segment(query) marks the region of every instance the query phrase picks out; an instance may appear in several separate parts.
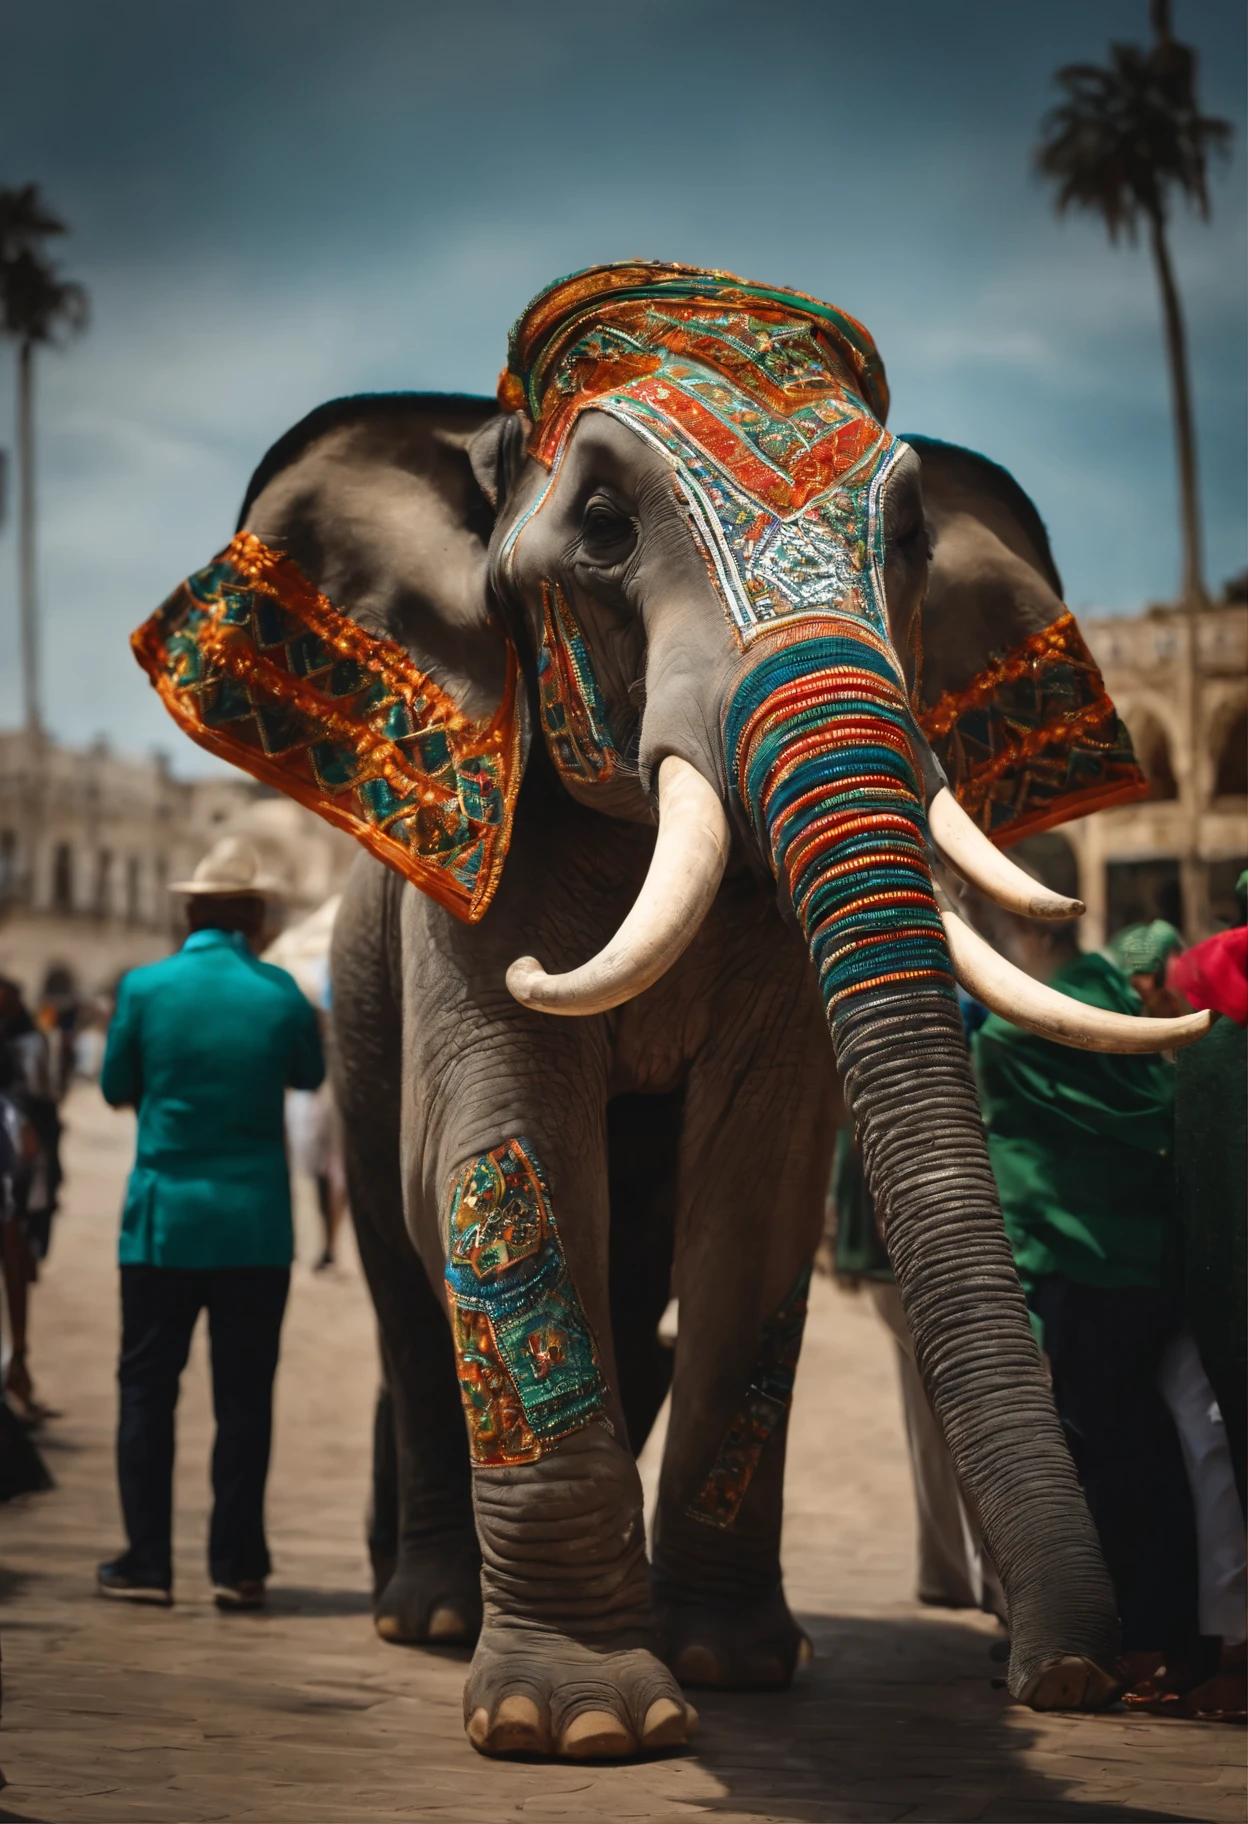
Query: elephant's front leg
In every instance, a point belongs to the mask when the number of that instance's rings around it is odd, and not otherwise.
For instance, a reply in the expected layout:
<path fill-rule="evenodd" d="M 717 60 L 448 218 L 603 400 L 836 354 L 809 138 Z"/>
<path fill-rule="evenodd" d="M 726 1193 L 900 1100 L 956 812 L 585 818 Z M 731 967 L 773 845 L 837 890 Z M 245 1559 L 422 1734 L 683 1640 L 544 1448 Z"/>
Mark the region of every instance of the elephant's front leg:
<path fill-rule="evenodd" d="M 809 1645 L 788 1609 L 781 1578 L 780 1543 L 788 1409 L 802 1336 L 811 1266 L 822 1225 L 837 1093 L 831 1046 L 797 947 L 771 958 L 772 980 L 760 983 L 752 973 L 720 992 L 712 1038 L 696 1063 L 687 1090 L 674 1287 L 679 1299 L 679 1332 L 655 1539 L 655 1602 L 663 1656 L 684 1684 L 746 1689 L 784 1688 Z"/>
<path fill-rule="evenodd" d="M 456 1065 L 443 1075 L 422 1149 L 425 1209 L 436 1212 L 436 1231 L 419 1238 L 426 1260 L 436 1246 L 444 1274 L 472 1461 L 474 1507 L 481 1549 L 484 1624 L 465 1690 L 465 1721 L 472 1744 L 486 1753 L 550 1753 L 570 1758 L 617 1757 L 684 1741 L 695 1719 L 670 1673 L 655 1655 L 640 1484 L 614 1388 L 607 1285 L 608 1218 L 605 1125 L 605 1035 L 602 1021 L 562 1022 L 502 1008 L 469 1037 L 459 1024 Z"/>

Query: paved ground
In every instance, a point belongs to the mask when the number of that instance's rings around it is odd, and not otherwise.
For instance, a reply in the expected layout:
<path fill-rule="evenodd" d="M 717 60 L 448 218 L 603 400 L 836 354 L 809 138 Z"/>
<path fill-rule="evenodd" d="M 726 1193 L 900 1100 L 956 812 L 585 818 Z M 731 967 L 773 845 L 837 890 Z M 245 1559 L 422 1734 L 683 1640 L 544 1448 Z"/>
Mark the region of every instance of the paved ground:
<path fill-rule="evenodd" d="M 0 1820 L 327 1820 L 677 1820 L 704 1813 L 726 1820 L 1242 1820 L 1245 1809 L 1241 1731 L 1118 1716 L 1037 1718 L 992 1687 L 991 1623 L 928 1613 L 905 1600 L 912 1585 L 912 1515 L 889 1348 L 866 1304 L 818 1285 L 796 1395 L 785 1552 L 790 1596 L 817 1644 L 817 1660 L 800 1690 L 770 1697 L 701 1695 L 697 1750 L 647 1765 L 595 1768 L 483 1762 L 466 1745 L 459 1715 L 464 1656 L 397 1649 L 378 1643 L 370 1626 L 362 1527 L 374 1361 L 370 1315 L 354 1263 L 325 1276 L 297 1267 L 280 1382 L 269 1524 L 278 1568 L 267 1615 L 223 1618 L 209 1605 L 203 1564 L 209 1419 L 202 1337 L 197 1338 L 180 1414 L 177 1609 L 133 1612 L 92 1597 L 93 1563 L 121 1541 L 110 1459 L 116 1314 L 112 1248 L 131 1125 L 81 1089 L 70 1104 L 69 1201 L 34 1312 L 36 1361 L 43 1396 L 65 1410 L 47 1440 L 58 1489 L 0 1509 L 0 1589 L 6 1673 Z M 314 1230 L 301 1208 L 301 1258 L 313 1257 Z"/>

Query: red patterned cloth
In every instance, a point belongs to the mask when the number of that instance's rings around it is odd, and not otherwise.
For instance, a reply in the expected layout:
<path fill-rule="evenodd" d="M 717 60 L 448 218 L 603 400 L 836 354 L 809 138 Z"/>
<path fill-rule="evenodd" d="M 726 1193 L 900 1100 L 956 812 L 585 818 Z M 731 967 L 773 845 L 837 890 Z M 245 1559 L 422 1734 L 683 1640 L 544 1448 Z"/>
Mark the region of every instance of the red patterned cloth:
<path fill-rule="evenodd" d="M 1196 1010 L 1211 1009 L 1229 1018 L 1241 1027 L 1248 1026 L 1248 924 L 1224 931 L 1171 958 L 1166 975 L 1166 985 L 1185 997 Z"/>

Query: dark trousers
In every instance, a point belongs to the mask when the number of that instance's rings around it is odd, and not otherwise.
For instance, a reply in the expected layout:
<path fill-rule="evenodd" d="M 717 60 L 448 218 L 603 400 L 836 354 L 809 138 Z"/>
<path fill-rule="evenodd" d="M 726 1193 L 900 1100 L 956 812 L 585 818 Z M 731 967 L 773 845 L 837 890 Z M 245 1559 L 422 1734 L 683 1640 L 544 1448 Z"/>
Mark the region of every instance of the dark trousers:
<path fill-rule="evenodd" d="M 262 1514 L 271 1440 L 272 1391 L 290 1275 L 287 1267 L 199 1269 L 122 1266 L 122 1347 L 119 1369 L 120 1409 L 117 1449 L 118 1478 L 129 1547 L 126 1564 L 131 1575 L 165 1588 L 172 1584 L 172 1481 L 174 1458 L 174 1413 L 194 1327 L 201 1309 L 208 1311 L 216 1436 L 212 1459 L 213 1508 L 209 1544 L 209 1569 L 213 1582 L 231 1584 L 267 1577 L 270 1567 Z"/>
<path fill-rule="evenodd" d="M 1029 1299 L 1044 1326 L 1044 1344 L 1051 1366 L 1056 1405 L 1116 1589 L 1126 1651 L 1192 1647 L 1197 1631 L 1197 1559 L 1193 1505 L 1177 1432 L 1156 1384 L 1161 1355 L 1180 1322 L 1179 1298 L 1174 1293 L 1143 1288 L 1093 1288 L 1054 1275 L 1037 1283 Z"/>

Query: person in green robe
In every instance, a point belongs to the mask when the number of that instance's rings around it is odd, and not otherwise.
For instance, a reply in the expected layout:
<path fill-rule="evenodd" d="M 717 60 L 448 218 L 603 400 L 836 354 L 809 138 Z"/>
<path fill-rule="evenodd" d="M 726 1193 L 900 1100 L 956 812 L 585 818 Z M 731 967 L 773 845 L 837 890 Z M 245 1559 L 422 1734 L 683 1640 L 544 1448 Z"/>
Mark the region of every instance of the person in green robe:
<path fill-rule="evenodd" d="M 1174 1070 L 1164 1058 L 1083 1052 L 1030 1034 L 992 1014 L 974 1035 L 972 1049 L 991 1156 L 1008 1233 L 1038 1338 L 1050 1362 L 1055 1400 L 1116 1587 L 1126 1653 L 1185 1649 L 1196 1634 L 1197 1563 L 1192 1503 L 1176 1428 L 1157 1387 L 1162 1353 L 1182 1322 L 1174 1163 Z M 1120 1013 L 1141 1014 L 1142 1005 L 1125 974 L 1103 955 L 1079 953 L 1071 930 L 1007 918 L 998 939 L 1014 961 L 1070 998 Z"/>

